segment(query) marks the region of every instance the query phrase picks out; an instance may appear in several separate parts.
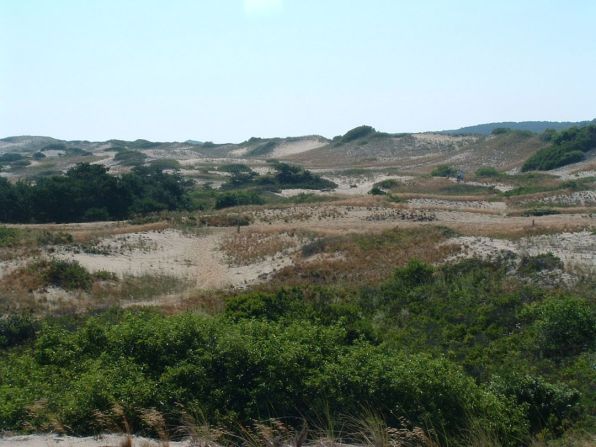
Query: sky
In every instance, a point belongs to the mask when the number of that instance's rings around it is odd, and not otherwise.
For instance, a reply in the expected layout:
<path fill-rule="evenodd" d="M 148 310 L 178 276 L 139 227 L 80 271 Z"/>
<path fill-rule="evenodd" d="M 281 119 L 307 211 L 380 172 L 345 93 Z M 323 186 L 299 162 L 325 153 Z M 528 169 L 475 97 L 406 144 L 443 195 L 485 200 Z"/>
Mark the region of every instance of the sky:
<path fill-rule="evenodd" d="M 503 0 L 499 1 L 427 0 L 0 0 L 0 137 L 19 135 L 42 135 L 65 139 L 105 140 L 110 138 L 185 141 L 240 142 L 252 136 L 269 137 L 317 134 L 332 137 L 365 123 L 385 132 L 409 132 L 448 129 L 486 122 L 534 120 L 574 121 L 596 118 L 596 0 Z"/>

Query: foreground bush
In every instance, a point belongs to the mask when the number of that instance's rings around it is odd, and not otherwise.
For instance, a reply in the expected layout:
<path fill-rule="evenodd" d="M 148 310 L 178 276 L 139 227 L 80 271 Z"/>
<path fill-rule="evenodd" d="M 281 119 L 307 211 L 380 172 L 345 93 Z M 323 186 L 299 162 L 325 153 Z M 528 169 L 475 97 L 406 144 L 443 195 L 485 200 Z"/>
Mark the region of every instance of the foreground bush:
<path fill-rule="evenodd" d="M 365 418 L 370 409 L 392 427 L 404 427 L 404 420 L 431 433 L 441 445 L 471 445 L 471 437 L 483 435 L 498 445 L 514 446 L 527 445 L 533 435 L 549 439 L 577 426 L 591 428 L 589 416 L 595 409 L 592 393 L 595 323 L 592 294 L 585 298 L 562 296 L 559 291 L 543 290 L 514 279 L 510 262 L 489 263 L 472 260 L 438 266 L 412 261 L 381 284 L 355 288 L 313 286 L 245 293 L 226 298 L 224 311 L 215 317 L 185 313 L 171 317 L 148 311 L 112 311 L 96 317 L 34 323 L 23 319 L 0 327 L 8 340 L 0 351 L 0 430 L 61 428 L 78 434 L 98 432 L 106 428 L 98 420 L 98 414 L 125 417 L 135 432 L 152 431 L 143 418 L 143 409 L 163 413 L 167 427 L 179 426 L 187 413 L 203 415 L 204 422 L 237 432 L 239 426 L 278 417 L 300 430 L 303 418 L 312 426 L 325 417 L 331 424 L 342 417 Z M 530 275 L 554 261 L 548 257 L 527 260 Z"/>
<path fill-rule="evenodd" d="M 141 408 L 156 408 L 175 421 L 182 408 L 200 409 L 212 422 L 230 427 L 269 415 L 290 418 L 315 418 L 326 409 L 335 415 L 360 413 L 365 405 L 378 410 L 396 423 L 401 416 L 416 424 L 444 429 L 442 435 L 459 436 L 469 427 L 471 417 L 483 421 L 504 437 L 526 433 L 525 422 L 494 395 L 480 388 L 455 365 L 448 361 L 423 355 L 410 355 L 364 342 L 352 342 L 344 329 L 338 326 L 324 327 L 303 322 L 292 324 L 245 320 L 234 323 L 223 319 L 188 315 L 168 317 L 144 313 L 127 313 L 113 323 L 100 319 L 90 319 L 79 329 L 72 332 L 56 326 L 42 328 L 33 348 L 9 357 L 0 370 L 0 429 L 18 429 L 25 422 L 43 425 L 53 417 L 76 433 L 92 433 L 99 430 L 94 414 L 110 410 L 115 403 L 121 403 L 129 419 L 137 426 L 143 426 L 138 414 Z M 31 421 L 26 407 L 41 399 L 47 399 L 47 407 Z"/>

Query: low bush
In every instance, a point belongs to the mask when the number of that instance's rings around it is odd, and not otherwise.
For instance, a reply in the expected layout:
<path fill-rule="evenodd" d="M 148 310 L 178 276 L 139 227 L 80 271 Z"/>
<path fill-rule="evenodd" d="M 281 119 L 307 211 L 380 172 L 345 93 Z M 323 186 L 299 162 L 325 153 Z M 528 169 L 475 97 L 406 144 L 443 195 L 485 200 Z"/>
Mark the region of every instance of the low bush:
<path fill-rule="evenodd" d="M 496 168 L 492 167 L 480 167 L 482 168 L 477 169 L 475 173 L 476 177 L 498 177 L 500 174 L 498 170 Z"/>
<path fill-rule="evenodd" d="M 149 164 L 153 167 L 162 170 L 177 170 L 181 168 L 181 165 L 179 161 L 174 159 L 167 159 L 163 158 L 165 159 L 160 159 L 152 160 Z"/>
<path fill-rule="evenodd" d="M 385 195 L 387 194 L 384 190 L 377 186 L 373 186 L 373 187 L 369 192 L 369 194 L 374 195 Z"/>
<path fill-rule="evenodd" d="M 66 290 L 74 290 L 79 289 L 88 290 L 91 286 L 93 277 L 89 272 L 76 261 L 54 260 L 39 262 L 36 267 L 40 269 L 43 273 L 43 277 L 47 284 L 60 287 Z"/>
<path fill-rule="evenodd" d="M 472 445 L 524 446 L 536 435 L 546 443 L 567 429 L 592 429 L 594 341 L 596 337 L 593 289 L 583 288 L 586 297 L 560 296 L 560 291 L 540 288 L 517 278 L 510 262 L 469 260 L 435 265 L 412 261 L 379 283 L 347 287 L 342 284 L 266 289 L 227 296 L 222 313 L 212 316 L 186 312 L 171 316 L 147 310 L 112 311 L 90 317 L 46 320 L 32 331 L 28 322 L 19 322 L 1 334 L 18 334 L 0 353 L 0 430 L 40 430 L 56 423 L 76 434 L 100 433 L 97 414 L 111 415 L 116 404 L 135 432 L 152 432 L 142 416 L 148 408 L 161 413 L 166 427 L 179 427 L 188 412 L 201 413 L 203 422 L 235 433 L 239 426 L 278 417 L 299 430 L 304 418 L 311 427 L 326 417 L 330 424 L 366 416 L 366 408 L 373 408 L 384 424 L 401 429 L 412 426 L 427 428 L 438 445 L 471 445 L 470 437 L 480 428 L 487 439 Z M 307 253 L 332 252 L 343 246 L 343 253 L 369 263 L 362 253 L 389 251 L 406 243 L 417 246 L 430 237 L 453 235 L 444 230 L 426 226 L 425 231 L 400 229 L 373 235 L 346 235 L 314 243 Z M 352 433 L 341 441 L 354 444 Z M 552 264 L 552 258 L 532 262 Z"/>
<path fill-rule="evenodd" d="M 596 148 L 596 125 L 589 125 L 582 127 L 573 127 L 557 133 L 550 133 L 548 141 L 553 143 L 549 146 L 539 150 L 526 160 L 522 167 L 522 171 L 539 170 L 549 170 L 584 160 L 586 152 Z"/>
<path fill-rule="evenodd" d="M 563 269 L 563 263 L 560 258 L 551 253 L 547 253 L 534 256 L 522 256 L 518 270 L 521 273 L 527 274 L 536 273 L 545 270 Z"/>
<path fill-rule="evenodd" d="M 524 211 L 523 214 L 525 216 L 542 216 L 560 214 L 560 211 L 557 210 L 552 208 L 544 207 L 540 207 L 538 208 L 534 208 Z"/>
<path fill-rule="evenodd" d="M 0 247 L 8 247 L 16 245 L 19 243 L 23 236 L 23 231 L 19 229 L 6 227 L 7 226 L 0 226 Z"/>
<path fill-rule="evenodd" d="M 31 316 L 22 314 L 14 314 L 0 317 L 0 348 L 7 348 L 19 345 L 29 340 L 33 339 L 38 328 L 38 324 Z"/>
<path fill-rule="evenodd" d="M 578 391 L 567 386 L 547 383 L 541 378 L 528 375 L 511 374 L 504 377 L 497 377 L 491 384 L 491 389 L 498 394 L 511 399 L 523 408 L 530 426 L 530 433 L 538 433 L 546 429 L 555 435 L 559 435 L 568 428 L 572 420 L 578 417 L 581 410 L 579 405 L 580 395 Z"/>
<path fill-rule="evenodd" d="M 215 209 L 220 209 L 238 206 L 247 205 L 259 205 L 264 204 L 264 200 L 257 192 L 251 191 L 235 191 L 233 192 L 227 192 L 217 196 L 215 203 Z"/>
<path fill-rule="evenodd" d="M 586 350 L 594 349 L 596 341 L 596 314 L 584 300 L 573 298 L 562 298 L 549 300 L 537 306 L 534 310 L 536 316 L 535 327 L 537 335 L 537 346 L 539 350 L 549 357 L 560 358 L 572 356 Z"/>
<path fill-rule="evenodd" d="M 457 174 L 457 169 L 451 166 L 445 165 L 440 165 L 436 167 L 431 171 L 431 176 L 440 177 L 455 177 Z"/>
<path fill-rule="evenodd" d="M 339 138 L 336 144 L 344 144 L 366 137 L 376 134 L 376 131 L 372 126 L 363 125 L 352 129 L 345 134 Z"/>
<path fill-rule="evenodd" d="M 125 150 L 117 152 L 113 159 L 123 166 L 137 166 L 141 165 L 146 161 L 147 157 L 144 153 L 136 151 Z"/>

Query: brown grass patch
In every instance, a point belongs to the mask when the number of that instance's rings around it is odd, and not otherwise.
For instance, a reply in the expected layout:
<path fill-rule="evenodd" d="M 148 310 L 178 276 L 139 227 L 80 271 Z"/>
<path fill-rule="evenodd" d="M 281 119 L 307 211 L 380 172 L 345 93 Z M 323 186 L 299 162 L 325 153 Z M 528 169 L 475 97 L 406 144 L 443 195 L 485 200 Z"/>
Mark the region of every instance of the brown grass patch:
<path fill-rule="evenodd" d="M 379 282 L 388 277 L 396 268 L 405 265 L 410 259 L 418 259 L 429 263 L 437 262 L 456 252 L 457 247 L 438 244 L 453 234 L 447 228 L 434 226 L 423 226 L 425 227 L 402 229 L 397 227 L 377 234 L 351 234 L 339 236 L 329 236 L 317 239 L 303 248 L 304 258 L 292 265 L 281 270 L 273 277 L 272 286 L 320 283 L 363 284 Z"/>
<path fill-rule="evenodd" d="M 238 266 L 248 265 L 259 262 L 283 252 L 287 254 L 298 246 L 305 235 L 303 232 L 291 231 L 279 232 L 281 233 L 251 230 L 235 233 L 228 236 L 223 240 L 220 247 L 231 265 Z"/>

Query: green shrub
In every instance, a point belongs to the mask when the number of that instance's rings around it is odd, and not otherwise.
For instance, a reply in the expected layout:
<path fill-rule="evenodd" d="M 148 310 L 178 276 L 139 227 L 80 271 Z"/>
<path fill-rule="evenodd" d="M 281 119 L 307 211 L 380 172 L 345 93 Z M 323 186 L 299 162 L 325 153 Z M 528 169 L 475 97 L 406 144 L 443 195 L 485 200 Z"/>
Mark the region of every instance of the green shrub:
<path fill-rule="evenodd" d="M 348 332 L 338 325 L 286 320 L 278 322 L 251 319 L 229 320 L 188 314 L 166 317 L 147 312 L 127 313 L 110 322 L 108 318 L 89 318 L 80 328 L 70 331 L 57 326 L 44 325 L 33 349 L 20 354 L 20 360 L 0 365 L 0 378 L 9 385 L 0 387 L 0 402 L 8 395 L 19 393 L 23 397 L 9 407 L 0 404 L 0 428 L 14 428 L 16 414 L 21 414 L 26 423 L 40 423 L 54 415 L 73 432 L 83 434 L 96 432 L 97 412 L 107 412 L 118 402 L 137 430 L 143 424 L 137 419 L 141 408 L 156 408 L 169 419 L 169 425 L 179 424 L 180 409 L 198 405 L 210 424 L 223 425 L 230 429 L 270 416 L 282 416 L 290 421 L 314 420 L 326 410 L 335 417 L 360 414 L 365 406 L 377 409 L 396 424 L 402 416 L 420 426 L 438 427 L 441 436 L 461 436 L 471 427 L 471 418 L 509 436 L 523 430 L 523 422 L 512 418 L 509 410 L 491 393 L 482 389 L 458 367 L 449 361 L 424 355 L 410 355 L 350 338 Z M 45 414 L 29 415 L 23 410 L 40 398 L 48 399 L 50 405 Z M 27 375 L 4 381 L 26 364 Z M 280 315 L 278 309 L 268 316 Z"/>
<path fill-rule="evenodd" d="M 550 170 L 562 166 L 581 161 L 585 159 L 585 153 L 592 149 L 596 148 L 596 124 L 583 127 L 573 127 L 557 133 L 550 135 L 549 140 L 553 143 L 549 146 L 539 150 L 530 157 L 526 161 L 522 167 L 522 171 L 539 170 Z"/>
<path fill-rule="evenodd" d="M 250 191 L 236 191 L 234 192 L 227 192 L 217 196 L 215 203 L 215 208 L 220 209 L 238 206 L 249 205 L 260 205 L 264 203 L 264 199 L 256 192 Z"/>
<path fill-rule="evenodd" d="M 277 145 L 277 143 L 273 141 L 269 141 L 259 145 L 253 149 L 249 151 L 247 155 L 252 156 L 263 156 L 268 155 L 273 152 L 273 151 Z"/>
<path fill-rule="evenodd" d="M 228 172 L 232 174 L 236 174 L 241 173 L 249 174 L 253 172 L 253 171 L 248 165 L 239 163 L 232 163 L 228 164 L 219 165 L 218 170 L 224 172 Z"/>
<path fill-rule="evenodd" d="M 66 148 L 66 155 L 73 156 L 82 156 L 80 157 L 92 156 L 93 154 L 80 148 L 76 147 Z"/>
<path fill-rule="evenodd" d="M 86 290 L 90 288 L 92 283 L 92 275 L 76 261 L 52 260 L 44 264 L 42 264 L 44 268 L 44 279 L 48 284 L 60 287 L 66 290 L 70 290 L 81 289 Z"/>
<path fill-rule="evenodd" d="M 556 210 L 556 209 L 545 207 L 542 207 L 538 208 L 534 208 L 524 211 L 523 215 L 526 216 L 540 216 L 551 215 L 560 214 L 560 211 Z"/>
<path fill-rule="evenodd" d="M 373 186 L 373 187 L 369 192 L 369 194 L 374 195 L 385 195 L 387 194 L 384 190 L 377 186 Z"/>
<path fill-rule="evenodd" d="M 149 164 L 153 167 L 162 170 L 177 170 L 181 168 L 181 165 L 179 161 L 174 159 L 155 159 L 157 160 L 152 160 Z"/>
<path fill-rule="evenodd" d="M 582 300 L 573 298 L 550 299 L 536 308 L 537 319 L 535 323 L 535 327 L 537 334 L 538 349 L 548 356 L 556 358 L 568 357 L 590 349 L 594 348 L 596 340 L 596 316 L 588 303 Z"/>
<path fill-rule="evenodd" d="M 471 378 L 465 376 L 459 368 L 444 359 L 434 359 L 424 355 L 407 355 L 389 352 L 381 347 L 374 348 L 366 345 L 362 345 L 350 350 L 336 362 L 328 362 L 322 373 L 322 396 L 334 396 L 331 405 L 344 414 L 359 415 L 365 405 L 391 417 L 389 423 L 395 425 L 399 424 L 399 418 L 405 418 L 415 425 L 435 428 L 441 440 L 445 442 L 444 437 L 463 436 L 470 428 L 471 418 L 482 424 L 487 431 L 493 433 L 505 445 L 510 444 L 512 439 L 527 437 L 527 427 L 519 412 L 514 406 L 508 408 L 488 393 L 476 386 Z"/>
<path fill-rule="evenodd" d="M 19 229 L 6 227 L 7 226 L 0 226 L 0 247 L 8 247 L 13 246 L 19 243 L 23 236 L 23 231 Z"/>
<path fill-rule="evenodd" d="M 445 165 L 440 165 L 436 167 L 431 171 L 431 176 L 440 177 L 453 177 L 457 175 L 457 169 L 451 166 Z"/>
<path fill-rule="evenodd" d="M 400 181 L 393 179 L 388 179 L 375 183 L 374 187 L 375 186 L 376 186 L 383 189 L 391 189 L 396 187 L 400 185 Z"/>
<path fill-rule="evenodd" d="M 146 161 L 147 157 L 144 153 L 136 151 L 124 150 L 119 152 L 114 156 L 114 160 L 118 162 L 124 166 L 137 166 L 141 165 Z"/>
<path fill-rule="evenodd" d="M 475 173 L 476 177 L 498 177 L 500 174 L 498 170 L 496 168 L 492 167 L 480 167 L 482 168 L 477 169 Z"/>
<path fill-rule="evenodd" d="M 512 398 L 515 403 L 525 409 L 526 417 L 529 422 L 531 434 L 536 434 L 546 429 L 556 435 L 560 435 L 579 414 L 581 410 L 579 405 L 580 393 L 576 390 L 564 385 L 556 385 L 545 382 L 542 378 L 525 375 L 512 374 L 507 376 L 496 378 L 490 386 L 493 391 L 508 398 Z"/>
<path fill-rule="evenodd" d="M 377 132 L 372 126 L 363 125 L 350 130 L 338 140 L 337 144 L 344 144 L 369 136 L 373 135 Z"/>
<path fill-rule="evenodd" d="M 7 163 L 11 163 L 11 164 L 18 161 L 24 160 L 25 158 L 22 154 L 16 153 L 7 153 L 0 155 L 0 163 L 4 162 Z"/>
<path fill-rule="evenodd" d="M 34 338 L 38 326 L 36 321 L 29 315 L 18 314 L 8 315 L 9 316 L 0 317 L 0 348 L 6 348 L 16 346 Z"/>
<path fill-rule="evenodd" d="M 534 256 L 522 256 L 518 270 L 521 273 L 527 274 L 536 273 L 545 270 L 563 269 L 563 263 L 560 258 L 551 253 L 547 253 L 545 254 L 541 254 Z"/>

